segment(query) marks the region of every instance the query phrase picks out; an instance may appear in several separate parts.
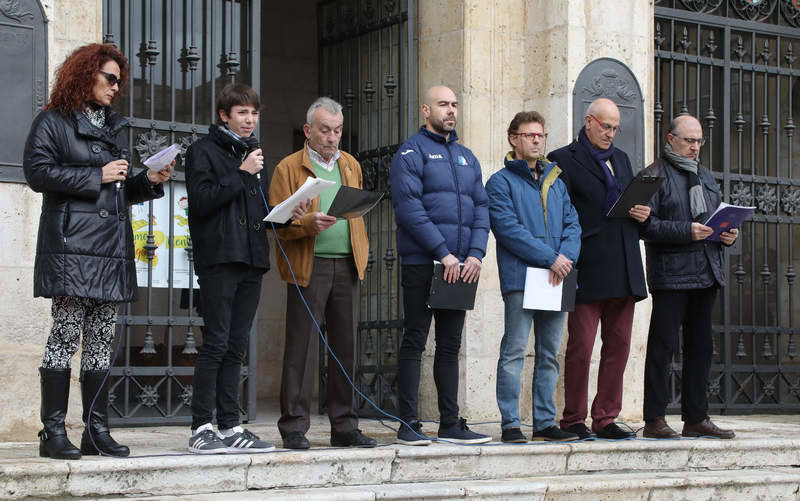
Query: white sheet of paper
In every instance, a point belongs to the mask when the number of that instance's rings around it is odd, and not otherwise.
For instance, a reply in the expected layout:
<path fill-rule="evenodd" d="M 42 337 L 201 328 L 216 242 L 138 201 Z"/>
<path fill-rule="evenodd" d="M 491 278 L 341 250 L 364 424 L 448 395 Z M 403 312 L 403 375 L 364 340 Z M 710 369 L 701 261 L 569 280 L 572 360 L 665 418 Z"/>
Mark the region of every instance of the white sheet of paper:
<path fill-rule="evenodd" d="M 180 153 L 181 149 L 180 145 L 176 144 L 172 144 L 155 154 L 147 158 L 143 163 L 147 167 L 154 172 L 158 172 L 166 168 L 179 153 Z"/>
<path fill-rule="evenodd" d="M 558 286 L 553 286 L 548 282 L 550 270 L 546 269 L 527 267 L 525 286 L 523 298 L 523 308 L 537 310 L 560 311 L 562 303 L 562 294 L 563 280 Z"/>
<path fill-rule="evenodd" d="M 293 209 L 307 199 L 313 199 L 321 193 L 335 184 L 333 181 L 328 181 L 316 178 L 309 177 L 301 187 L 288 198 L 274 207 L 264 219 L 264 221 L 279 223 L 285 223 L 291 218 Z"/>

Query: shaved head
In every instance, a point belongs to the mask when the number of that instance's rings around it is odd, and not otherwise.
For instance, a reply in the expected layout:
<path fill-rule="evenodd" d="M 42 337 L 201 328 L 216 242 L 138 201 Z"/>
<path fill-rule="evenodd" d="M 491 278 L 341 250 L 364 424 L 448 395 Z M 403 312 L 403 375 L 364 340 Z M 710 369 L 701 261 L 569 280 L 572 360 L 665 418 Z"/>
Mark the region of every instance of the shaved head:
<path fill-rule="evenodd" d="M 457 101 L 456 95 L 449 87 L 445 86 L 433 86 L 428 89 L 425 94 L 423 104 L 430 106 L 443 97 L 450 101 Z"/>
<path fill-rule="evenodd" d="M 456 95 L 449 87 L 443 86 L 433 86 L 426 91 L 421 109 L 426 122 L 426 128 L 433 132 L 449 138 L 449 134 L 455 129 L 457 117 L 457 107 L 458 103 Z"/>

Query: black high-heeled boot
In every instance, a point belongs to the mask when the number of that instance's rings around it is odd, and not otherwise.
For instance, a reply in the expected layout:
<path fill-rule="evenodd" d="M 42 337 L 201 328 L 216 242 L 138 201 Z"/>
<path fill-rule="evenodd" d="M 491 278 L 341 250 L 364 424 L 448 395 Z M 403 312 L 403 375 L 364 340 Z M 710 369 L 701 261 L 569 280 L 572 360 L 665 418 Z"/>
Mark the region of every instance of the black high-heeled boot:
<path fill-rule="evenodd" d="M 70 384 L 70 369 L 49 369 L 40 367 L 41 404 L 40 409 L 40 417 L 44 427 L 39 433 L 39 457 L 50 457 L 56 459 L 81 459 L 81 452 L 70 442 L 66 432 L 65 426 Z"/>
<path fill-rule="evenodd" d="M 80 451 L 86 455 L 97 455 L 101 453 L 118 457 L 127 457 L 130 453 L 129 448 L 116 442 L 111 436 L 109 431 L 107 410 L 108 406 L 108 384 L 102 385 L 107 371 L 101 370 L 83 371 L 81 375 L 81 387 L 83 410 L 83 420 L 86 426 L 82 436 Z M 94 399 L 94 405 L 90 413 L 90 408 Z"/>

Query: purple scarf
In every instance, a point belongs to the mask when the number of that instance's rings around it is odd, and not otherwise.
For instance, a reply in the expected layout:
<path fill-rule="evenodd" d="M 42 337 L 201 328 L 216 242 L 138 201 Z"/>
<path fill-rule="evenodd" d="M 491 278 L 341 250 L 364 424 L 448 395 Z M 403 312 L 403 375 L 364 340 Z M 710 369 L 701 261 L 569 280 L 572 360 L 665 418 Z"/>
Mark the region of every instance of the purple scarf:
<path fill-rule="evenodd" d="M 615 150 L 613 143 L 607 150 L 596 149 L 590 142 L 586 134 L 584 126 L 580 131 L 578 137 L 578 141 L 592 158 L 600 165 L 605 176 L 605 183 L 607 190 L 606 199 L 604 207 L 604 215 L 612 207 L 621 194 L 622 191 L 617 179 L 611 172 L 606 163 L 613 154 Z"/>

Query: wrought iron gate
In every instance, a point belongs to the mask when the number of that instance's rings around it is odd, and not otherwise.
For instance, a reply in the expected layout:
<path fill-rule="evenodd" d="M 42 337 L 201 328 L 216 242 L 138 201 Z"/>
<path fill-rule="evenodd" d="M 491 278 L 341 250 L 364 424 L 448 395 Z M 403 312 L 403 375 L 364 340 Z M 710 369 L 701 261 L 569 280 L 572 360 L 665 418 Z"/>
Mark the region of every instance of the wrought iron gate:
<path fill-rule="evenodd" d="M 398 147 L 416 128 L 417 89 L 415 69 L 416 59 L 414 0 L 332 0 L 318 5 L 319 83 L 320 95 L 330 96 L 343 104 L 345 123 L 341 148 L 355 156 L 361 164 L 365 189 L 385 193 L 383 200 L 366 218 L 370 249 L 365 279 L 362 283 L 356 354 L 356 383 L 359 389 L 378 405 L 390 412 L 397 407 L 395 381 L 398 345 L 402 329 L 402 318 L 398 259 L 395 249 L 395 228 L 389 188 L 389 169 L 392 157 Z M 326 349 L 321 345 L 320 354 L 319 412 L 326 409 Z M 376 416 L 376 412 L 363 398 L 357 397 L 357 408 L 360 416 Z"/>
<path fill-rule="evenodd" d="M 118 45 L 131 64 L 131 80 L 127 93 L 115 106 L 130 121 L 129 138 L 134 165 L 142 168 L 141 162 L 168 144 L 179 143 L 184 150 L 200 136 L 207 133 L 209 124 L 214 122 L 216 93 L 227 83 L 239 80 L 250 83 L 258 90 L 259 74 L 258 50 L 260 39 L 256 26 L 260 16 L 261 0 L 107 0 L 104 4 L 104 42 Z M 170 208 L 154 212 L 154 202 L 140 209 L 144 215 L 139 233 L 143 243 L 137 251 L 137 261 L 146 267 L 147 280 L 139 279 L 139 298 L 125 319 L 126 336 L 110 378 L 110 413 L 112 425 L 165 424 L 188 424 L 191 419 L 192 376 L 196 352 L 196 336 L 201 333 L 203 322 L 196 309 L 197 297 L 192 292 L 192 246 L 188 234 L 176 235 L 176 225 L 186 225 L 185 205 L 179 200 L 185 192 L 183 164 L 179 161 L 164 198 Z M 255 372 L 257 337 L 253 335 L 241 376 L 243 401 L 241 411 L 244 422 L 255 417 L 255 385 L 250 384 L 249 374 Z M 188 257 L 188 270 L 184 270 L 186 285 L 179 285 L 177 265 Z M 168 267 L 160 284 L 153 276 L 159 260 Z M 166 226 L 156 217 L 170 221 Z"/>
<path fill-rule="evenodd" d="M 793 50 L 800 50 L 800 0 L 655 0 L 655 107 L 656 157 L 660 154 L 669 120 L 687 112 L 701 119 L 707 143 L 701 152 L 701 163 L 710 167 L 722 187 L 725 202 L 758 207 L 751 220 L 742 227 L 742 235 L 729 256 L 729 285 L 722 293 L 714 317 L 714 358 L 708 391 L 711 408 L 726 412 L 796 412 L 800 407 L 800 365 L 796 346 L 800 316 L 800 301 L 794 288 L 800 248 L 800 163 L 794 160 L 800 153 L 793 117 L 794 108 L 800 107 L 800 71 Z M 681 360 L 677 356 L 672 366 L 672 411 L 680 411 Z"/>

